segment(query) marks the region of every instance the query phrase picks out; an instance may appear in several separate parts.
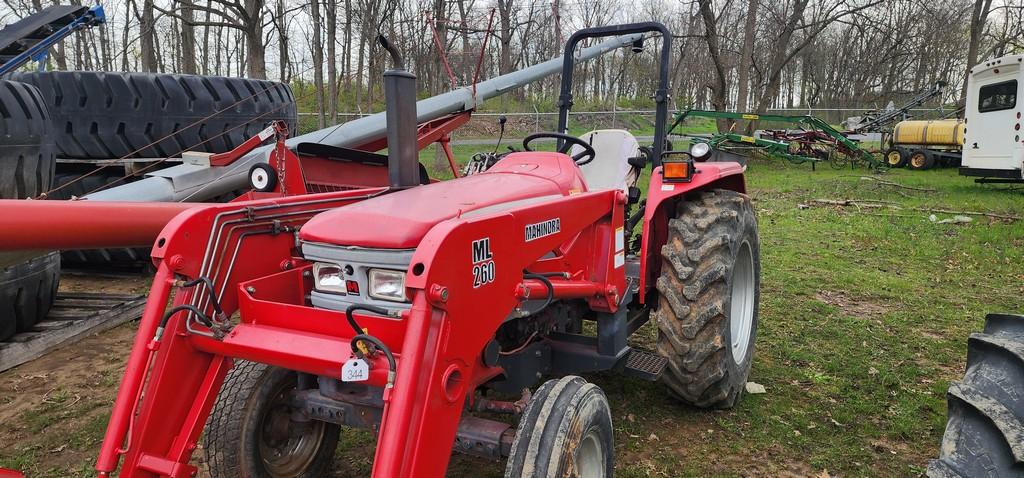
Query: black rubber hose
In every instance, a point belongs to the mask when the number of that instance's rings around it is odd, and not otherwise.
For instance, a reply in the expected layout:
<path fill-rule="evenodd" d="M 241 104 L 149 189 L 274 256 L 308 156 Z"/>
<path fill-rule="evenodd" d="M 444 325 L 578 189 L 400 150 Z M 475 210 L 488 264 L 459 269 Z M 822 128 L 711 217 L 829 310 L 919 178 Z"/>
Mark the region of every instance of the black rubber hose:
<path fill-rule="evenodd" d="M 193 287 L 201 283 L 206 285 L 208 295 L 213 308 L 217 316 L 223 317 L 224 313 L 220 305 L 216 296 L 214 284 L 208 277 L 199 277 L 199 278 L 182 283 L 182 288 L 186 288 Z"/>
<path fill-rule="evenodd" d="M 356 321 L 352 313 L 357 310 L 362 310 L 385 316 L 388 315 L 388 311 L 383 308 L 371 305 L 361 304 L 352 304 L 345 311 L 346 318 L 356 335 L 364 334 L 363 330 Z"/>
<path fill-rule="evenodd" d="M 204 326 L 211 328 L 213 327 L 212 321 L 195 306 L 188 304 L 183 304 L 174 307 L 164 314 L 160 322 L 154 337 L 158 342 L 161 338 L 164 330 L 170 318 L 175 314 L 182 311 L 192 311 Z"/>
<path fill-rule="evenodd" d="M 543 305 L 535 311 L 532 312 L 528 315 L 534 315 L 542 311 L 552 303 L 554 298 L 554 290 L 553 285 L 545 274 L 553 274 L 558 275 L 562 273 L 548 273 L 536 274 L 527 272 L 522 276 L 526 279 L 534 279 L 544 283 L 547 289 L 547 294 L 546 299 Z"/>

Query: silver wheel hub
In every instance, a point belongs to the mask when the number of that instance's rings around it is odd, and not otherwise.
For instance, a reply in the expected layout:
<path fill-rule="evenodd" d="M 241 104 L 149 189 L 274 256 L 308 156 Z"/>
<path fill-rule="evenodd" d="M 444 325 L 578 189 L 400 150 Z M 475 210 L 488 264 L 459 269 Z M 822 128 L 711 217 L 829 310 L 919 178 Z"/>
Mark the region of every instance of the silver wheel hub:
<path fill-rule="evenodd" d="M 733 268 L 731 283 L 731 297 L 729 323 L 733 359 L 738 364 L 742 364 L 747 357 L 753 325 L 754 317 L 756 282 L 752 251 L 749 242 L 744 241 L 740 246 Z"/>
<path fill-rule="evenodd" d="M 573 475 L 583 478 L 602 478 L 606 476 L 605 471 L 605 451 L 602 444 L 597 430 L 591 429 L 581 441 L 576 452 L 575 461 L 577 474 Z"/>

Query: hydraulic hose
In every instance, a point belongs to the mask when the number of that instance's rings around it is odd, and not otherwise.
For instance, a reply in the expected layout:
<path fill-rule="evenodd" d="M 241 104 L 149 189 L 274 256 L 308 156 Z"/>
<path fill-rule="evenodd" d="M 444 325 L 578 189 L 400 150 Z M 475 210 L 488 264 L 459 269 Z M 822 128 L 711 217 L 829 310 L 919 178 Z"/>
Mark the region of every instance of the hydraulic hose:
<path fill-rule="evenodd" d="M 397 370 L 397 363 L 392 352 L 382 341 L 375 337 L 364 332 L 353 316 L 353 311 L 360 310 L 366 311 L 380 315 L 388 315 L 388 311 L 381 307 L 365 304 L 353 304 L 346 308 L 345 314 L 348 322 L 353 329 L 355 333 L 350 342 L 350 346 L 352 353 L 362 360 L 365 356 L 359 345 L 360 342 L 368 342 L 384 354 L 389 364 L 389 368 L 386 389 L 393 388 Z"/>
<path fill-rule="evenodd" d="M 213 327 L 212 321 L 202 312 L 196 307 L 190 304 L 183 304 L 174 307 L 164 314 L 156 330 L 154 337 L 155 341 L 159 342 L 162 337 L 165 328 L 171 316 L 182 311 L 189 311 L 193 312 L 202 324 L 209 328 Z"/>
<path fill-rule="evenodd" d="M 523 274 L 524 279 L 535 279 L 545 284 L 547 291 L 545 302 L 536 310 L 526 316 L 534 315 L 542 311 L 552 303 L 554 298 L 554 286 L 548 278 L 548 276 L 564 276 L 563 273 L 531 273 L 527 271 Z"/>

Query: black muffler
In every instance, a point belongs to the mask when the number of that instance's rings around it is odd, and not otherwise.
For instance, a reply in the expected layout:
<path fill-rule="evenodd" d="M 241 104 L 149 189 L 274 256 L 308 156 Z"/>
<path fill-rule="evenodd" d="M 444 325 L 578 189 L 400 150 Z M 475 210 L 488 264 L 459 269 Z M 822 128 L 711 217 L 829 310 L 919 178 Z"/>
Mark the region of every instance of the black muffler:
<path fill-rule="evenodd" d="M 420 185 L 420 172 L 417 143 L 416 86 L 416 76 L 406 70 L 402 57 L 395 46 L 390 43 L 383 35 L 378 35 L 378 41 L 390 54 L 394 64 L 392 69 L 385 71 L 383 75 L 386 106 L 386 120 L 390 187 L 403 188 Z"/>

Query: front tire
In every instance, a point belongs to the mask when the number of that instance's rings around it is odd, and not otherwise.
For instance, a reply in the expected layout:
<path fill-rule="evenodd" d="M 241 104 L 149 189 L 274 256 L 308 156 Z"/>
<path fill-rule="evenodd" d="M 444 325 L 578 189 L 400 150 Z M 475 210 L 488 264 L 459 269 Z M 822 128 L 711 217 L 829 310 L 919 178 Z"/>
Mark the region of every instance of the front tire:
<path fill-rule="evenodd" d="M 750 372 L 757 328 L 760 278 L 759 242 L 756 219 L 748 196 L 729 190 L 714 190 L 698 193 L 678 205 L 676 218 L 669 221 L 668 240 L 662 249 L 663 263 L 657 285 L 659 300 L 655 316 L 659 331 L 657 350 L 670 361 L 662 379 L 673 395 L 685 402 L 699 407 L 730 408 L 740 399 Z"/>
<path fill-rule="evenodd" d="M 988 314 L 983 333 L 971 334 L 968 341 L 967 367 L 963 380 L 951 383 L 948 390 L 948 420 L 941 445 L 939 459 L 929 462 L 927 474 L 930 478 L 997 477 L 1024 476 L 1024 392 L 1024 325 L 1024 315 Z"/>
<path fill-rule="evenodd" d="M 505 472 L 505 478 L 545 478 L 550 477 L 609 478 L 613 476 L 614 441 L 610 409 L 607 399 L 599 387 L 576 376 L 567 376 L 560 379 L 547 381 L 540 387 L 530 400 L 518 426 Z"/>
<path fill-rule="evenodd" d="M 210 474 L 212 478 L 316 478 L 328 474 L 339 437 L 340 429 L 338 425 L 317 421 L 298 423 L 290 420 L 289 392 L 295 389 L 298 377 L 296 372 L 253 362 L 237 361 L 226 378 L 208 422 L 203 447 Z"/>
<path fill-rule="evenodd" d="M 907 162 L 907 156 L 904 151 L 904 150 L 898 147 L 893 147 L 885 152 L 885 159 L 886 165 L 890 168 L 901 168 L 905 166 Z"/>

